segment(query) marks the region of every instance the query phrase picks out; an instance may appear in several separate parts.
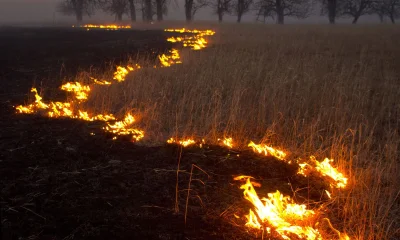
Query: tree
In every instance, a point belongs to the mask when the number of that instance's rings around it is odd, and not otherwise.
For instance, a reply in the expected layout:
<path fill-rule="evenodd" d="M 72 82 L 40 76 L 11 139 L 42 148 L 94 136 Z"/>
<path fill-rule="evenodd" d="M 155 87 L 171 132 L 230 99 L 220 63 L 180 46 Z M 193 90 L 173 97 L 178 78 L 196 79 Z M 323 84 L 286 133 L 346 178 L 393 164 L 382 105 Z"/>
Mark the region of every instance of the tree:
<path fill-rule="evenodd" d="M 226 13 L 231 13 L 232 7 L 232 0 L 213 0 L 208 3 L 208 4 L 213 10 L 214 14 L 217 14 L 219 22 L 222 22 L 223 18 L 223 15 Z"/>
<path fill-rule="evenodd" d="M 271 16 L 272 18 L 277 17 L 277 24 L 284 24 L 284 16 L 292 16 L 298 18 L 305 18 L 310 14 L 312 3 L 308 0 L 259 0 L 256 4 L 258 11 L 257 16 L 264 16 L 264 20 L 267 16 Z"/>
<path fill-rule="evenodd" d="M 132 22 L 136 22 L 136 9 L 134 0 L 128 0 L 129 2 L 129 7 L 131 20 Z"/>
<path fill-rule="evenodd" d="M 329 23 L 331 24 L 335 24 L 337 16 L 338 18 L 342 12 L 343 8 L 343 0 L 322 0 L 322 5 L 321 14 L 324 15 L 328 15 Z"/>
<path fill-rule="evenodd" d="M 360 16 L 372 13 L 372 10 L 373 4 L 375 0 L 343 0 L 343 8 L 341 14 L 341 15 L 345 16 L 349 16 L 353 18 L 352 24 L 356 24 Z"/>
<path fill-rule="evenodd" d="M 144 20 L 148 22 L 152 22 L 153 20 L 153 10 L 152 1 L 150 0 L 143 0 L 144 2 L 144 11 L 143 9 L 144 16 Z"/>
<path fill-rule="evenodd" d="M 94 12 L 94 10 L 96 2 L 95 0 L 65 0 L 61 2 L 60 2 L 57 7 L 57 11 L 62 13 L 66 15 L 75 15 L 76 19 L 78 23 L 81 23 L 84 15 L 91 16 Z"/>
<path fill-rule="evenodd" d="M 115 15 L 117 21 L 121 23 L 123 14 L 129 13 L 128 12 L 128 0 L 106 0 L 102 2 L 102 6 L 103 10 L 110 13 Z"/>
<path fill-rule="evenodd" d="M 208 2 L 205 0 L 185 0 L 185 14 L 187 23 L 192 21 L 194 16 L 198 10 L 208 5 Z"/>
<path fill-rule="evenodd" d="M 253 0 L 237 0 L 235 4 L 234 11 L 237 16 L 237 22 L 240 23 L 243 15 L 249 11 L 251 6 L 253 2 Z"/>
<path fill-rule="evenodd" d="M 388 16 L 392 23 L 394 24 L 396 19 L 400 17 L 400 0 L 377 0 L 373 2 L 372 7 L 372 12 L 377 14 L 382 22 L 383 22 L 383 18 L 384 16 Z"/>

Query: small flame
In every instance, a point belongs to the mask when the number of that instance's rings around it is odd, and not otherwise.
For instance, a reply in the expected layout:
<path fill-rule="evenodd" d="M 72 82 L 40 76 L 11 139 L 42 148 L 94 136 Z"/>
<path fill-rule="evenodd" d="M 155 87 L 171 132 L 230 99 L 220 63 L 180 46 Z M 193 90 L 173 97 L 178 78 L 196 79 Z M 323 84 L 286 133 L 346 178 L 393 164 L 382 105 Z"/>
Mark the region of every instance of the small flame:
<path fill-rule="evenodd" d="M 195 144 L 195 141 L 192 139 L 188 139 L 177 141 L 176 139 L 172 138 L 171 138 L 167 140 L 167 143 L 172 144 L 178 144 L 184 146 L 182 147 L 187 147 L 187 146 Z"/>
<path fill-rule="evenodd" d="M 260 186 L 260 184 L 251 182 L 252 177 L 248 176 L 239 176 L 234 178 L 234 180 L 243 180 L 247 181 L 240 188 L 244 190 L 244 198 L 253 204 L 254 210 L 250 209 L 249 214 L 245 216 L 247 220 L 246 226 L 257 229 L 265 229 L 269 226 L 285 239 L 291 239 L 287 234 L 294 234 L 301 238 L 310 239 L 308 240 L 322 239 L 322 237 L 318 230 L 307 224 L 314 220 L 315 212 L 312 210 L 308 210 L 305 205 L 301 204 L 301 205 L 295 203 L 288 196 L 284 196 L 278 191 L 268 194 L 268 198 L 264 198 L 260 199 L 255 191 L 254 186 Z"/>
<path fill-rule="evenodd" d="M 311 156 L 311 160 L 313 160 L 314 161 L 316 165 L 315 170 L 320 173 L 324 176 L 328 176 L 329 177 L 335 181 L 335 185 L 333 185 L 337 188 L 345 188 L 347 184 L 348 180 L 345 176 L 330 164 L 334 161 L 331 159 L 325 158 L 324 161 L 320 162 L 316 160 L 314 156 Z"/>
<path fill-rule="evenodd" d="M 160 56 L 158 56 L 159 59 L 161 64 L 165 67 L 169 67 L 174 64 L 177 64 L 182 63 L 180 59 L 180 55 L 177 49 L 171 49 L 167 54 L 163 54 Z"/>
<path fill-rule="evenodd" d="M 223 142 L 222 140 L 223 145 L 227 146 L 229 148 L 233 148 L 233 139 L 231 138 L 224 138 Z M 217 140 L 220 141 L 220 139 Z"/>
<path fill-rule="evenodd" d="M 125 29 L 129 29 L 132 27 L 129 25 L 99 25 L 89 24 L 85 24 L 87 25 L 82 25 L 79 27 L 84 28 L 90 29 L 91 28 L 105 29 L 110 30 Z"/>
<path fill-rule="evenodd" d="M 141 140 L 144 136 L 144 132 L 141 130 L 135 129 L 128 126 L 132 125 L 135 121 L 135 119 L 131 114 L 127 114 L 123 120 L 122 121 L 118 121 L 113 124 L 108 123 L 106 127 L 102 128 L 107 132 L 109 132 L 116 135 L 132 135 L 133 140 L 137 141 Z"/>
<path fill-rule="evenodd" d="M 270 146 L 268 146 L 264 144 L 255 144 L 255 143 L 251 141 L 248 145 L 250 148 L 251 146 L 254 152 L 262 153 L 267 156 L 270 155 L 271 155 L 281 160 L 284 160 L 287 154 L 284 152 L 280 150 L 274 148 Z"/>
<path fill-rule="evenodd" d="M 137 65 L 134 67 L 129 65 L 126 67 L 118 66 L 116 72 L 115 70 L 113 79 L 119 82 L 125 81 L 126 77 L 129 73 L 130 72 L 134 71 L 134 70 L 142 68 L 138 65 Z"/>
<path fill-rule="evenodd" d="M 75 98 L 79 100 L 86 100 L 90 91 L 91 90 L 89 86 L 82 85 L 81 83 L 77 82 L 69 82 L 61 86 L 61 89 L 68 92 L 72 92 L 75 93 Z"/>

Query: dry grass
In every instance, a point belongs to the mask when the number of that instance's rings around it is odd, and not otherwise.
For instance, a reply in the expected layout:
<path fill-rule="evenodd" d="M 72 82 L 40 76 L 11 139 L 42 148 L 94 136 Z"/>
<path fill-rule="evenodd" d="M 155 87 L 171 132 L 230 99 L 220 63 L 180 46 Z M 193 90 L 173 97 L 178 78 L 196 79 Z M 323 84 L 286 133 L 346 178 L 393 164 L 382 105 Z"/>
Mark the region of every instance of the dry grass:
<path fill-rule="evenodd" d="M 146 131 L 146 138 L 155 141 L 164 141 L 171 136 L 204 137 L 212 143 L 223 136 L 233 137 L 237 145 L 243 145 L 249 140 L 262 141 L 287 150 L 295 157 L 307 157 L 312 154 L 318 157 L 332 157 L 350 179 L 350 188 L 337 196 L 334 201 L 339 206 L 338 215 L 341 220 L 340 228 L 358 239 L 389 239 L 399 233 L 399 208 L 400 176 L 399 172 L 400 120 L 400 47 L 397 40 L 400 36 L 400 29 L 394 27 L 340 26 L 251 26 L 223 25 L 218 27 L 216 36 L 212 40 L 211 47 L 199 52 L 182 50 L 183 64 L 163 69 L 146 69 L 133 73 L 125 83 L 95 89 L 89 103 L 94 110 L 119 113 L 132 112 L 139 117 L 139 126 Z"/>

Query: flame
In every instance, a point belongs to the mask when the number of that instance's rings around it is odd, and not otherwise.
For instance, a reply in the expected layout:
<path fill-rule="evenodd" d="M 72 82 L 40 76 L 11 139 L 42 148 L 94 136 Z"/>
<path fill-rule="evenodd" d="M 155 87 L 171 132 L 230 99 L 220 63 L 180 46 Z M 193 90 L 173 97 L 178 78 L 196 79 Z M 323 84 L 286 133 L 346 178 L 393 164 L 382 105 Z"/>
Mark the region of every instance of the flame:
<path fill-rule="evenodd" d="M 250 141 L 251 142 L 247 145 L 252 148 L 254 152 L 262 153 L 267 156 L 270 155 L 271 155 L 281 160 L 284 160 L 287 154 L 284 152 L 280 150 L 274 148 L 270 146 L 268 146 L 264 144 L 255 144 L 254 142 Z"/>
<path fill-rule="evenodd" d="M 129 29 L 132 27 L 129 25 L 99 25 L 89 24 L 85 24 L 87 25 L 82 25 L 79 27 L 84 28 L 88 28 L 86 29 L 95 28 L 111 30 L 124 29 Z M 74 25 L 71 27 L 75 27 Z"/>
<path fill-rule="evenodd" d="M 187 35 L 180 37 L 173 37 L 167 38 L 167 41 L 170 42 L 174 43 L 181 42 L 183 43 L 183 47 L 189 47 L 193 50 L 200 50 L 206 47 L 207 43 L 209 43 L 205 40 L 204 36 L 211 36 L 215 34 L 215 32 L 211 30 L 195 30 L 197 29 L 191 30 L 183 28 L 182 28 L 180 29 L 165 29 L 165 31 L 169 32 L 188 33 L 195 34 L 192 36 L 187 36 Z"/>
<path fill-rule="evenodd" d="M 180 55 L 177 49 L 173 49 L 169 51 L 168 54 L 162 54 L 162 55 L 158 57 L 162 66 L 166 67 L 170 67 L 171 65 L 176 64 L 182 63 L 180 60 Z"/>
<path fill-rule="evenodd" d="M 223 145 L 229 147 L 227 148 L 232 148 L 233 146 L 233 139 L 231 138 L 224 138 L 224 140 L 222 142 Z M 218 139 L 219 142 L 221 139 Z"/>
<path fill-rule="evenodd" d="M 68 92 L 72 92 L 75 93 L 75 98 L 79 100 L 86 100 L 90 91 L 91 90 L 89 86 L 82 85 L 81 83 L 77 82 L 69 82 L 61 86 L 61 89 Z"/>
<path fill-rule="evenodd" d="M 115 70 L 113 79 L 119 82 L 125 81 L 126 76 L 131 72 L 137 69 L 138 69 L 142 68 L 138 65 L 137 65 L 134 67 L 129 65 L 126 67 L 118 66 L 116 72 Z"/>
<path fill-rule="evenodd" d="M 136 141 L 137 141 L 141 140 L 144 136 L 144 132 L 141 130 L 136 129 L 128 127 L 131 125 L 135 122 L 135 118 L 130 114 L 127 114 L 123 120 L 121 121 L 117 121 L 113 124 L 107 123 L 107 126 L 103 128 L 106 132 L 109 132 L 116 135 L 132 135 L 132 139 Z"/>
<path fill-rule="evenodd" d="M 257 229 L 265 229 L 268 227 L 276 232 L 285 239 L 290 239 L 289 234 L 294 234 L 301 238 L 311 240 L 322 239 L 321 232 L 306 223 L 313 222 L 316 213 L 312 210 L 308 210 L 304 204 L 299 205 L 293 202 L 290 197 L 282 195 L 278 190 L 273 193 L 267 193 L 268 197 L 260 199 L 255 191 L 254 186 L 260 186 L 260 184 L 254 184 L 249 180 L 253 178 L 249 176 L 239 176 L 234 178 L 234 180 L 244 180 L 247 182 L 239 187 L 244 190 L 243 194 L 245 199 L 252 203 L 254 210 L 250 209 L 249 214 L 245 216 L 247 220 L 246 226 Z"/>
<path fill-rule="evenodd" d="M 95 84 L 102 85 L 111 85 L 111 82 L 104 80 L 99 80 L 95 78 L 91 77 L 90 77 L 94 82 Z"/>
<path fill-rule="evenodd" d="M 310 156 L 310 163 L 299 163 L 299 169 L 297 173 L 302 175 L 304 176 L 308 176 L 310 172 L 314 171 L 317 172 L 323 176 L 326 176 L 330 178 L 333 182 L 333 184 L 331 184 L 331 187 L 341 188 L 345 188 L 346 187 L 348 182 L 348 178 L 345 177 L 343 173 L 342 173 L 336 168 L 331 165 L 331 163 L 335 160 L 327 158 L 326 158 L 321 162 L 317 161 L 315 157 L 314 156 Z M 330 194 L 327 195 L 330 197 Z"/>
<path fill-rule="evenodd" d="M 320 162 L 316 160 L 314 156 L 310 156 L 311 160 L 315 162 L 316 165 L 315 170 L 321 174 L 321 175 L 330 177 L 335 182 L 334 186 L 337 188 L 345 188 L 347 184 L 348 180 L 345 176 L 330 164 L 334 161 L 331 159 L 325 158 L 324 161 Z"/>
<path fill-rule="evenodd" d="M 187 147 L 187 146 L 195 144 L 195 141 L 192 139 L 188 139 L 177 141 L 176 139 L 172 138 L 171 138 L 167 140 L 167 143 L 171 144 L 175 143 L 176 144 L 182 145 L 183 147 Z"/>

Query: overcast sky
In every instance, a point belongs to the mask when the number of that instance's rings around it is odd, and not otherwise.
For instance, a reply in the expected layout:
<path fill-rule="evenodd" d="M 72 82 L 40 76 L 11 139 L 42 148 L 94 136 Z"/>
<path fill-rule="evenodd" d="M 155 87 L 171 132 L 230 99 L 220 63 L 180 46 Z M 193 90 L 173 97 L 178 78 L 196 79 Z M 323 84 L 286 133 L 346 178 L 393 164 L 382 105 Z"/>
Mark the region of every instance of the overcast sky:
<path fill-rule="evenodd" d="M 74 17 L 63 16 L 61 13 L 56 12 L 56 4 L 61 0 L 0 0 L 0 23 L 5 23 L 9 24 L 14 23 L 72 23 L 75 21 Z M 178 6 L 172 5 L 170 6 L 168 15 L 164 18 L 167 20 L 185 20 L 184 11 L 184 0 L 178 0 Z M 327 17 L 318 16 L 318 9 L 316 9 L 316 15 L 304 20 L 300 20 L 288 18 L 284 19 L 286 23 L 327 23 Z M 100 11 L 90 18 L 85 17 L 84 22 L 110 22 L 114 21 L 114 17 Z M 217 20 L 217 16 L 211 14 L 211 9 L 201 9 L 195 16 L 195 20 Z M 378 18 L 375 16 L 360 17 L 360 23 L 371 22 L 377 22 Z M 255 20 L 254 13 L 248 13 L 243 19 L 243 21 L 250 22 Z M 224 16 L 224 21 L 235 21 L 235 16 L 228 16 Z M 351 19 L 341 19 L 340 22 L 351 22 Z M 127 20 L 128 16 L 123 17 Z"/>

